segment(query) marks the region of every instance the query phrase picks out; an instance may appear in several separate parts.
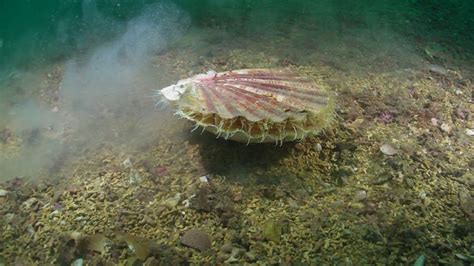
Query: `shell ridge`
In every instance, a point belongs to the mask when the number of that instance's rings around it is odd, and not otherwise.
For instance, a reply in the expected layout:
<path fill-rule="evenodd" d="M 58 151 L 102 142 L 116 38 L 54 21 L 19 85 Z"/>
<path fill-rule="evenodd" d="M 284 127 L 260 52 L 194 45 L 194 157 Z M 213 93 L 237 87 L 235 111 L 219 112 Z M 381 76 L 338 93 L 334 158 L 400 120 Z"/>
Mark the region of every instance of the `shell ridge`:
<path fill-rule="evenodd" d="M 235 103 L 242 107 L 247 112 L 251 114 L 256 118 L 255 121 L 259 121 L 263 119 L 260 112 L 259 113 L 258 109 L 251 109 L 251 106 L 243 104 L 236 95 L 234 95 L 231 93 L 226 92 L 228 97 L 233 98 L 231 99 L 235 100 Z M 252 120 L 251 118 L 250 120 Z"/>
<path fill-rule="evenodd" d="M 222 98 L 222 94 L 218 92 L 216 87 L 214 86 L 210 86 L 208 89 L 207 86 L 202 86 L 204 90 L 205 89 L 208 90 L 209 94 L 212 94 L 215 98 L 218 102 L 219 101 L 226 110 L 231 116 L 229 117 L 235 117 L 238 112 L 235 108 L 235 107 L 231 105 Z"/>
<path fill-rule="evenodd" d="M 206 105 L 208 109 L 212 113 L 217 113 L 217 112 L 214 105 L 210 101 L 209 93 L 206 86 L 198 86 L 204 95 L 203 94 L 204 98 Z"/>
<path fill-rule="evenodd" d="M 293 92 L 293 93 L 275 88 L 270 85 L 265 84 L 259 84 L 251 82 L 246 83 L 245 81 L 240 83 L 250 86 L 254 86 L 262 90 L 285 95 L 294 97 L 294 98 L 311 103 L 315 102 L 322 105 L 326 105 L 328 103 L 317 99 L 313 96 L 307 97 L 309 96 L 298 95 Z"/>
<path fill-rule="evenodd" d="M 257 108 L 260 107 L 264 109 L 267 113 L 276 115 L 281 118 L 284 119 L 288 117 L 288 115 L 284 113 L 280 112 L 277 111 L 271 108 L 273 103 L 274 106 L 275 104 L 267 97 L 256 98 L 259 96 L 263 96 L 256 93 L 250 91 L 246 91 L 240 88 L 230 85 L 226 85 L 229 89 L 233 89 L 236 94 L 241 97 L 246 99 L 254 104 Z M 288 108 L 291 108 L 291 106 L 286 105 L 282 107 Z M 247 92 L 252 94 L 253 95 L 248 95 L 244 94 Z M 284 118 L 280 114 L 285 114 Z"/>

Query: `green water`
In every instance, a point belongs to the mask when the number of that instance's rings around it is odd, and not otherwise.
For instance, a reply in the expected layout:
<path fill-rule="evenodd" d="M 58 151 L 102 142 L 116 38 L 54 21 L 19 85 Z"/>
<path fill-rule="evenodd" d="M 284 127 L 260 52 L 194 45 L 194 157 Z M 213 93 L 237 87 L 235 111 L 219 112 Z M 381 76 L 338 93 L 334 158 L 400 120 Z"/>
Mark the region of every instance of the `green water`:
<path fill-rule="evenodd" d="M 26 66 L 32 62 L 67 57 L 74 53 L 94 46 L 119 34 L 127 21 L 149 8 L 151 4 L 173 5 L 191 19 L 190 27 L 195 27 L 218 30 L 227 33 L 229 38 L 245 38 L 269 44 L 280 38 L 291 38 L 291 46 L 307 51 L 313 49 L 324 49 L 350 42 L 369 50 L 375 47 L 382 49 L 393 49 L 390 43 L 403 40 L 403 45 L 409 45 L 416 49 L 445 50 L 458 53 L 462 57 L 471 56 L 474 43 L 474 20 L 472 16 L 474 9 L 472 2 L 460 0 L 443 1 L 300 1 L 198 1 L 106 1 L 60 1 L 24 1 L 2 0 L 0 18 L 0 54 L 1 70 L 15 65 Z M 361 51 L 367 54 L 374 51 Z"/>

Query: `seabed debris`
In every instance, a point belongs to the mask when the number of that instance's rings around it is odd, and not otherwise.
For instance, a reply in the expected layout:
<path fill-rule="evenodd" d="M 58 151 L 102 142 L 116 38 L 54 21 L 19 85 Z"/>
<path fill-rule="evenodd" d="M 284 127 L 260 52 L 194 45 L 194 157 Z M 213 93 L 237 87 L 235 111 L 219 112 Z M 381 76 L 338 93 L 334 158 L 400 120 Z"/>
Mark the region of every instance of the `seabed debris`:
<path fill-rule="evenodd" d="M 473 128 L 472 82 L 457 72 L 431 68 L 363 75 L 342 75 L 340 71 L 322 63 L 297 68 L 317 80 L 322 78 L 334 88 L 337 106 L 336 122 L 321 134 L 277 147 L 267 144 L 245 145 L 216 139 L 207 135 L 189 135 L 187 140 L 167 138 L 139 152 L 123 155 L 117 147 L 105 146 L 76 161 L 64 178 L 52 179 L 46 173 L 42 181 L 36 182 L 19 177 L 0 184 L 0 264 L 14 265 L 47 264 L 70 264 L 74 265 L 112 263 L 132 265 L 223 264 L 227 263 L 246 264 L 312 264 L 316 263 L 347 264 L 472 264 L 474 253 L 474 178 L 472 173 L 474 148 L 472 135 L 469 130 Z M 241 51 L 232 51 L 223 59 L 218 56 L 196 69 L 192 60 L 171 50 L 158 58 L 164 64 L 170 59 L 170 72 L 185 78 L 189 72 L 224 71 L 231 69 L 280 67 L 289 62 L 253 56 Z M 10 134 L 0 142 L 1 154 L 13 154 L 22 138 Z M 454 115 L 460 107 L 464 116 Z M 441 122 L 436 125 L 432 123 L 433 119 Z"/>

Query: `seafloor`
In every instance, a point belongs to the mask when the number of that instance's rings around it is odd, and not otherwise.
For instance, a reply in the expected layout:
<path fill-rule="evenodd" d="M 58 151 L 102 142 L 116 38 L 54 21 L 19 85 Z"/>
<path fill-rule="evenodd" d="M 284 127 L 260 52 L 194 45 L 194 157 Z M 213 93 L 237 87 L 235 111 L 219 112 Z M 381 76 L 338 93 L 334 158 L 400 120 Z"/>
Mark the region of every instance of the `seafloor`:
<path fill-rule="evenodd" d="M 333 88 L 337 103 L 337 118 L 333 125 L 318 136 L 280 146 L 272 144 L 246 145 L 218 139 L 209 134 L 189 133 L 192 125 L 180 120 L 167 126 L 156 142 L 133 152 L 124 151 L 119 147 L 104 144 L 69 163 L 58 161 L 57 169 L 46 171 L 40 181 L 17 177 L 1 184 L 0 207 L 0 264 L 13 265 L 51 264 L 76 265 L 142 265 L 212 264 L 305 265 L 311 264 L 364 265 L 424 264 L 467 265 L 474 262 L 474 151 L 472 131 L 474 127 L 473 82 L 463 70 L 429 64 L 393 71 L 352 72 L 310 55 L 303 66 L 299 66 L 289 58 L 278 58 L 245 50 L 223 50 L 206 58 L 195 56 L 178 47 L 155 56 L 167 69 L 160 68 L 160 75 L 182 77 L 212 69 L 217 71 L 258 67 L 294 67 Z M 2 156 L 13 155 L 22 138 L 3 130 L 0 142 Z M 55 90 L 60 80 L 63 64 L 58 63 L 44 73 L 46 87 Z M 52 106 L 61 105 L 61 99 L 52 98 L 43 90 L 38 97 Z M 165 113 L 172 117 L 172 109 L 164 109 Z M 392 62 L 379 62 L 384 66 Z"/>

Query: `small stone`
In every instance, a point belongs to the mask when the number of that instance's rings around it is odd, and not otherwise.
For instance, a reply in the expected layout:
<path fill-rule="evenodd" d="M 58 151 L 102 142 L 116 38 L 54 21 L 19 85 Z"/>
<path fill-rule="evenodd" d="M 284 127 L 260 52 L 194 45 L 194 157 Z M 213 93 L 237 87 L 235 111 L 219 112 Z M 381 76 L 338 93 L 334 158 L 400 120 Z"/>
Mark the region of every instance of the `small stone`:
<path fill-rule="evenodd" d="M 435 74 L 442 75 L 447 75 L 448 73 L 447 69 L 439 65 L 437 65 L 433 64 L 429 66 L 428 70 L 433 73 Z"/>
<path fill-rule="evenodd" d="M 205 232 L 201 230 L 197 229 L 191 229 L 186 232 L 185 232 L 180 241 L 182 245 L 201 251 L 201 252 L 206 250 L 210 248 L 211 246 L 211 241 L 209 235 Z"/>
<path fill-rule="evenodd" d="M 363 201 L 367 199 L 367 192 L 364 190 L 360 190 L 356 191 L 356 192 L 354 196 L 354 200 L 357 201 Z"/>
<path fill-rule="evenodd" d="M 440 127 L 443 132 L 450 133 L 452 131 L 452 127 L 448 124 L 446 123 L 442 123 L 442 125 Z"/>
<path fill-rule="evenodd" d="M 208 183 L 208 178 L 205 174 L 205 176 L 201 176 L 199 179 L 200 181 L 204 183 Z"/>
<path fill-rule="evenodd" d="M 436 127 L 438 127 L 439 123 L 438 124 L 438 119 L 434 118 L 431 118 L 431 124 Z"/>
<path fill-rule="evenodd" d="M 383 154 L 391 156 L 398 154 L 398 151 L 390 145 L 388 144 L 383 144 L 380 148 L 380 150 Z"/>
<path fill-rule="evenodd" d="M 466 135 L 470 136 L 474 136 L 474 129 L 466 129 L 465 132 Z"/>
<path fill-rule="evenodd" d="M 56 113 L 60 110 L 59 109 L 56 105 L 51 111 L 51 112 Z"/>
<path fill-rule="evenodd" d="M 132 163 L 130 158 L 128 158 L 122 162 L 122 165 L 127 168 L 131 168 L 132 167 Z"/>
<path fill-rule="evenodd" d="M 0 197 L 2 197 L 6 196 L 9 192 L 9 191 L 2 189 L 0 189 Z"/>
<path fill-rule="evenodd" d="M 75 266 L 80 266 L 84 265 L 83 259 L 81 258 L 80 258 L 76 260 L 70 265 Z"/>
<path fill-rule="evenodd" d="M 315 148 L 317 152 L 318 152 L 322 151 L 322 147 L 320 143 L 317 143 Z"/>

